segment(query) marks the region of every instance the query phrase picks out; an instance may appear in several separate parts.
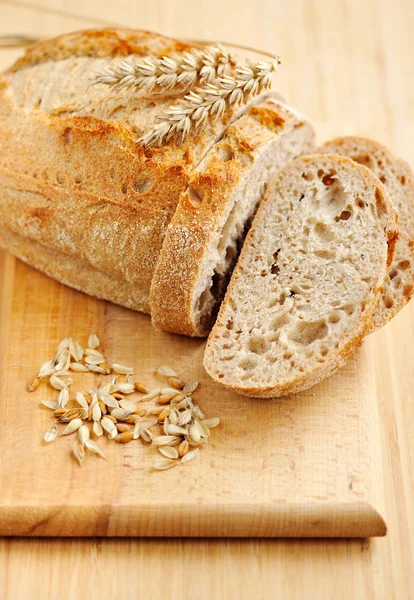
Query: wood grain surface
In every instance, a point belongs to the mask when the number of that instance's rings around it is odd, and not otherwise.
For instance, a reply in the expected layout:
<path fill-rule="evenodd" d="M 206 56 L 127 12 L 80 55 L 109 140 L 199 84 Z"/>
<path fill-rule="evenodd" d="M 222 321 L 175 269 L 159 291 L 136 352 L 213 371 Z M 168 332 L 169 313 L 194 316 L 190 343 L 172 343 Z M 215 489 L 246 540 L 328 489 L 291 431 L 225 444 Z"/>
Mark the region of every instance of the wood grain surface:
<path fill-rule="evenodd" d="M 205 341 L 155 331 L 148 316 L 106 303 L 67 288 L 9 256 L 2 284 L 2 338 L 8 341 L 1 360 L 0 445 L 0 535 L 94 536 L 309 537 L 367 537 L 384 535 L 382 464 L 379 450 L 378 407 L 372 365 L 368 351 L 362 349 L 353 356 L 340 373 L 307 392 L 279 402 L 244 398 L 214 383 L 201 366 Z M 89 454 L 81 470 L 71 454 L 74 436 L 60 437 L 51 445 L 41 441 L 52 422 L 50 410 L 40 406 L 40 400 L 56 400 L 57 392 L 44 382 L 33 394 L 25 390 L 25 384 L 46 359 L 54 354 L 59 341 L 69 335 L 85 344 L 91 331 L 98 332 L 107 362 L 133 365 L 140 379 L 150 388 L 167 385 L 152 375 L 159 364 L 168 364 L 187 380 L 201 382 L 194 396 L 207 416 L 220 416 L 221 426 L 213 431 L 209 443 L 192 462 L 162 473 L 152 471 L 152 462 L 162 456 L 141 440 L 123 446 L 104 439 L 97 440 L 107 456 L 107 462 Z M 71 397 L 100 383 L 102 376 L 75 374 Z"/>
<path fill-rule="evenodd" d="M 0 598 L 124 598 L 127 594 L 158 598 L 267 598 L 404 599 L 414 597 L 413 557 L 414 537 L 414 412 L 413 389 L 414 305 L 395 317 L 394 322 L 370 338 L 364 346 L 374 364 L 381 419 L 380 424 L 388 532 L 387 537 L 371 541 L 249 540 L 21 539 L 5 539 L 0 542 Z M 231 40 L 278 52 L 284 59 L 279 81 L 286 98 L 310 117 L 317 128 L 320 141 L 341 134 L 361 134 L 377 138 L 414 165 L 414 80 L 412 76 L 414 48 L 414 9 L 412 0 L 299 0 L 271 2 L 266 0 L 244 3 L 229 0 L 224 4 L 219 0 L 144 1 L 73 0 L 70 4 L 61 0 L 0 3 L 0 33 L 24 33 L 47 36 L 107 21 L 158 30 L 173 35 Z M 10 282 L 14 272 L 14 260 L 2 254 L 0 258 L 1 280 Z M 19 54 L 17 50 L 0 50 L 0 67 L 8 65 Z M 2 330 L 0 350 L 3 356 L 8 342 Z"/>

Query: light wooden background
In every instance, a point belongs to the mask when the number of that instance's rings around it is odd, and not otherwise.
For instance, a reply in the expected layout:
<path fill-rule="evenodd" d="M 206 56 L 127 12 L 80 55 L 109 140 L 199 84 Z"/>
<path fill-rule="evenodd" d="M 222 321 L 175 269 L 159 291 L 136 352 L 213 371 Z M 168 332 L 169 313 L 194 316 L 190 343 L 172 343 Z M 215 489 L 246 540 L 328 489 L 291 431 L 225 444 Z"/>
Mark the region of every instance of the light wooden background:
<path fill-rule="evenodd" d="M 0 599 L 44 600 L 66 599 L 183 598 L 239 600 L 331 598 L 336 600 L 353 598 L 399 600 L 414 598 L 413 558 L 414 546 L 414 302 L 387 327 L 367 342 L 377 373 L 389 532 L 387 538 L 370 541 L 198 540 L 108 540 L 0 539 Z M 0 2 L 0 33 L 20 33 L 47 36 L 92 25 L 111 23 L 155 30 L 176 36 L 229 40 L 278 52 L 284 60 L 279 79 L 281 89 L 288 100 L 311 117 L 322 141 L 332 135 L 358 133 L 380 139 L 414 165 L 414 4 L 412 0 L 195 0 L 28 0 Z M 20 53 L 16 49 L 0 49 L 0 67 L 6 66 Z M 10 262 L 0 252 L 0 271 Z"/>

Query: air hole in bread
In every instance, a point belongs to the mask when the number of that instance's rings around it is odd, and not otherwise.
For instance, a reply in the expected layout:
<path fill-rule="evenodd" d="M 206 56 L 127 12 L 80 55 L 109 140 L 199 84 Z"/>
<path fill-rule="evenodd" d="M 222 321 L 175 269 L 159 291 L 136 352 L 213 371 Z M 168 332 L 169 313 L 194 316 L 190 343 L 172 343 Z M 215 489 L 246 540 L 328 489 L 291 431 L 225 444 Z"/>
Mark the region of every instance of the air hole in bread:
<path fill-rule="evenodd" d="M 364 209 L 366 206 L 365 202 L 362 199 L 358 198 L 357 197 L 355 204 L 355 205 L 361 209 Z"/>
<path fill-rule="evenodd" d="M 361 155 L 357 154 L 351 156 L 352 160 L 361 164 L 366 165 L 371 162 L 370 156 L 365 154 L 366 155 Z"/>
<path fill-rule="evenodd" d="M 246 358 L 239 363 L 240 368 L 241 368 L 246 371 L 250 371 L 256 367 L 257 363 L 256 361 L 251 358 Z"/>
<path fill-rule="evenodd" d="M 320 348 L 320 353 L 322 357 L 325 357 L 328 353 L 328 348 L 326 346 L 322 345 Z"/>
<path fill-rule="evenodd" d="M 381 218 L 386 214 L 387 214 L 387 205 L 384 199 L 383 194 L 380 188 L 376 188 L 375 195 L 377 211 L 378 217 Z"/>
<path fill-rule="evenodd" d="M 72 128 L 68 127 L 66 127 L 63 133 L 64 143 L 69 146 L 72 144 L 73 139 L 73 135 Z"/>
<path fill-rule="evenodd" d="M 152 186 L 152 180 L 149 178 L 145 178 L 135 182 L 133 186 L 135 192 L 140 193 L 146 193 Z"/>
<path fill-rule="evenodd" d="M 63 184 L 65 180 L 64 176 L 63 174 L 58 172 L 56 176 L 56 180 L 58 184 Z"/>
<path fill-rule="evenodd" d="M 325 186 L 329 187 L 334 184 L 335 180 L 335 178 L 331 177 L 332 176 L 328 174 L 323 177 L 322 181 Z"/>
<path fill-rule="evenodd" d="M 410 261 L 406 260 L 402 261 L 401 261 L 397 264 L 396 268 L 404 271 L 408 269 L 410 266 Z"/>
<path fill-rule="evenodd" d="M 398 275 L 398 271 L 395 269 L 394 269 L 389 273 L 389 277 L 391 281 L 392 280 Z"/>
<path fill-rule="evenodd" d="M 323 169 L 319 169 L 317 173 L 318 177 L 321 178 L 322 178 L 323 174 L 324 176 L 324 171 Z"/>
<path fill-rule="evenodd" d="M 127 185 L 125 184 L 123 184 L 121 189 L 122 193 L 126 195 L 128 190 Z"/>
<path fill-rule="evenodd" d="M 222 373 L 218 374 L 218 378 L 221 379 L 224 377 L 224 374 L 220 374 Z"/>
<path fill-rule="evenodd" d="M 224 350 L 229 349 L 233 346 L 232 345 L 231 343 L 226 343 L 222 346 Z"/>
<path fill-rule="evenodd" d="M 278 265 L 277 264 L 278 257 L 280 250 L 280 248 L 273 253 L 273 259 L 274 261 L 271 267 L 271 273 L 275 275 L 278 275 L 280 271 L 280 269 Z"/>
<path fill-rule="evenodd" d="M 391 297 L 387 296 L 385 297 L 384 298 L 384 303 L 385 307 L 389 309 L 393 307 L 394 303 L 393 299 Z"/>
<path fill-rule="evenodd" d="M 323 319 L 312 322 L 304 321 L 296 323 L 295 327 L 290 334 L 290 338 L 292 341 L 302 345 L 309 345 L 317 340 L 322 339 L 327 335 L 329 331 L 328 327 Z"/>
<path fill-rule="evenodd" d="M 231 161 L 234 157 L 234 152 L 232 147 L 228 144 L 224 144 L 219 147 L 217 154 L 220 159 L 224 162 Z"/>
<path fill-rule="evenodd" d="M 328 319 L 329 323 L 335 324 L 339 322 L 341 318 L 341 316 L 339 312 L 335 312 L 331 314 Z"/>
<path fill-rule="evenodd" d="M 341 212 L 340 217 L 339 215 L 340 220 L 345 221 L 349 219 L 352 215 L 350 211 L 349 210 L 345 210 Z"/>
<path fill-rule="evenodd" d="M 288 360 L 292 358 L 293 354 L 290 352 L 288 351 L 283 354 L 283 358 Z"/>
<path fill-rule="evenodd" d="M 412 298 L 411 297 L 413 293 L 414 286 L 410 284 L 406 284 L 403 288 L 403 295 L 408 298 Z"/>
<path fill-rule="evenodd" d="M 401 176 L 400 181 L 401 185 L 405 185 L 406 181 L 406 180 L 405 176 Z"/>
<path fill-rule="evenodd" d="M 193 187 L 189 185 L 187 192 L 188 192 L 188 196 L 190 201 L 193 206 L 198 206 L 202 203 L 204 198 L 204 194 L 197 190 Z"/>
<path fill-rule="evenodd" d="M 309 172 L 303 172 L 301 176 L 304 180 L 308 181 L 312 181 L 313 179 L 313 174 Z"/>
<path fill-rule="evenodd" d="M 267 340 L 263 337 L 258 336 L 254 336 L 250 338 L 249 343 L 249 349 L 252 353 L 256 354 L 261 355 L 265 353 L 269 350 L 270 346 L 270 345 Z"/>
<path fill-rule="evenodd" d="M 81 184 L 83 180 L 83 178 L 82 173 L 81 175 L 80 173 L 75 176 L 75 183 L 77 184 Z"/>
<path fill-rule="evenodd" d="M 226 324 L 226 329 L 231 330 L 233 330 L 234 326 L 234 323 L 232 319 L 229 319 Z"/>
<path fill-rule="evenodd" d="M 386 184 L 386 180 L 387 181 L 385 176 L 380 176 L 379 178 L 382 183 L 385 184 Z"/>

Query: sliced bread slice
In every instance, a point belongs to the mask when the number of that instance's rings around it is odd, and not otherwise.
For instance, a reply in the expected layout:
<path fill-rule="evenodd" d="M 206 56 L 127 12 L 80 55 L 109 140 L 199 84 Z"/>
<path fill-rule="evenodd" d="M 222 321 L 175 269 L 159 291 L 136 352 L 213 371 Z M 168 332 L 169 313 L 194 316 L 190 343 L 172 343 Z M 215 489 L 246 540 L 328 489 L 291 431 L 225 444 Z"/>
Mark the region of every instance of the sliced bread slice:
<path fill-rule="evenodd" d="M 305 390 L 337 370 L 360 344 L 366 331 L 371 327 L 372 316 L 378 303 L 387 264 L 392 254 L 396 236 L 397 214 L 386 189 L 368 169 L 347 158 L 331 155 L 314 155 L 296 159 L 279 171 L 271 183 L 247 237 L 216 322 L 207 342 L 204 358 L 204 367 L 215 380 L 242 394 L 258 397 L 275 397 Z"/>
<path fill-rule="evenodd" d="M 373 331 L 387 323 L 400 310 L 404 307 L 414 294 L 414 174 L 407 162 L 394 157 L 387 148 L 373 140 L 353 136 L 339 138 L 329 141 L 320 148 L 321 153 L 337 154 L 346 156 L 367 167 L 378 177 L 385 186 L 398 212 L 399 218 L 399 237 L 397 241 L 393 260 L 384 279 L 384 289 L 379 306 L 375 312 L 373 320 Z"/>
<path fill-rule="evenodd" d="M 309 122 L 295 111 L 273 97 L 269 97 L 250 109 L 230 126 L 223 137 L 206 155 L 191 177 L 188 187 L 181 197 L 173 218 L 169 225 L 152 283 L 150 297 L 152 321 L 155 327 L 162 330 L 194 336 L 206 336 L 211 329 L 244 238 L 258 205 L 264 195 L 268 182 L 276 171 L 290 160 L 314 149 L 314 132 Z"/>

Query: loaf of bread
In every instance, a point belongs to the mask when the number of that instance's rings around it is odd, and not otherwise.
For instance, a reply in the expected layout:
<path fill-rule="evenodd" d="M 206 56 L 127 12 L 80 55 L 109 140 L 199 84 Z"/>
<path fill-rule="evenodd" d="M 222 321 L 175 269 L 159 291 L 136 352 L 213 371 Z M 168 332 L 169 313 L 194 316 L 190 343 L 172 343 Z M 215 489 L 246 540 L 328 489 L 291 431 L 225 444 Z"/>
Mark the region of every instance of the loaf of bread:
<path fill-rule="evenodd" d="M 334 155 L 315 155 L 296 159 L 280 170 L 272 181 L 250 229 L 215 324 L 207 342 L 204 358 L 204 365 L 208 373 L 218 382 L 244 395 L 263 397 L 276 397 L 304 390 L 336 371 L 359 345 L 372 326 L 373 315 L 378 305 L 385 273 L 393 254 L 397 233 L 397 214 L 385 187 L 368 169 L 347 158 Z"/>
<path fill-rule="evenodd" d="M 201 130 L 194 130 L 180 146 L 173 141 L 158 148 L 145 148 L 136 141 L 141 134 L 156 123 L 158 116 L 178 100 L 173 95 L 138 95 L 135 89 L 110 89 L 102 84 L 90 86 L 92 76 L 117 57 L 152 55 L 158 57 L 191 49 L 189 44 L 141 31 L 107 29 L 83 31 L 35 44 L 0 79 L 0 244 L 31 265 L 62 282 L 90 294 L 145 312 L 150 313 L 150 287 L 168 225 L 195 169 L 215 143 L 220 140 L 229 124 L 241 116 L 249 107 L 227 110 L 222 119 L 206 122 Z M 252 104 L 260 104 L 262 98 L 256 98 Z"/>
<path fill-rule="evenodd" d="M 375 141 L 359 137 L 352 136 L 335 139 L 326 143 L 318 150 L 322 153 L 335 153 L 346 156 L 367 167 L 376 175 L 385 186 L 397 210 L 399 218 L 398 224 L 399 234 L 392 263 L 389 267 L 384 282 L 384 290 L 378 307 L 374 314 L 373 325 L 373 331 L 385 324 L 400 310 L 404 307 L 414 294 L 414 174 L 407 162 L 399 158 L 395 158 L 387 148 Z"/>

